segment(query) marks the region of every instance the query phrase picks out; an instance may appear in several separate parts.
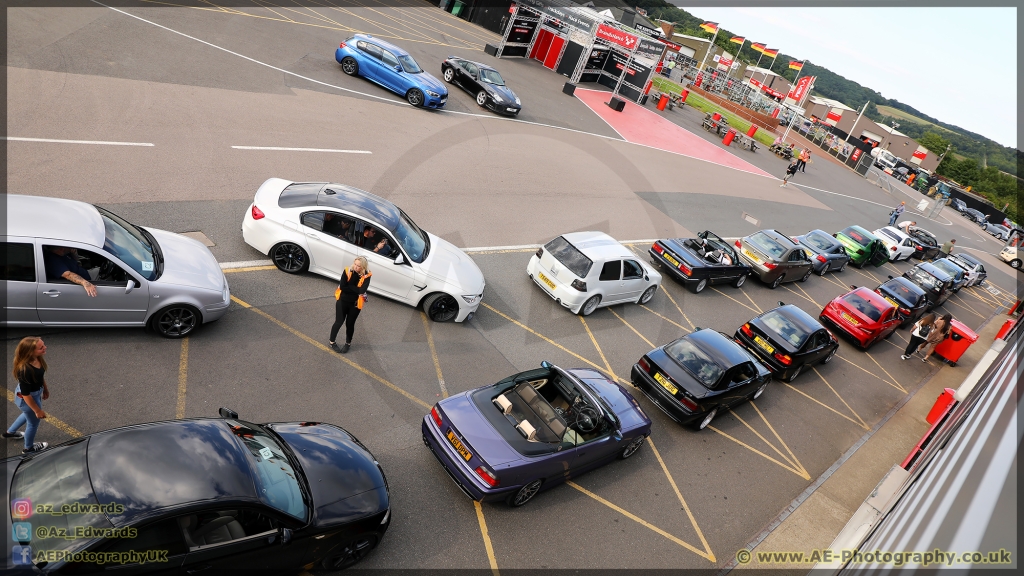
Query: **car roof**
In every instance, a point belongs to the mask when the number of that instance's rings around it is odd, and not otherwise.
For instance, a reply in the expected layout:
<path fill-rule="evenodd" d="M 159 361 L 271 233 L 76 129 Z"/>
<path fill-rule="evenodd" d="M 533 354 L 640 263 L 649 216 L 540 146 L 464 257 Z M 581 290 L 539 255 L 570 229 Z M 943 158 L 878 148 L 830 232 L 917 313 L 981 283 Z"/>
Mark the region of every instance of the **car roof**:
<path fill-rule="evenodd" d="M 486 69 L 498 72 L 495 68 L 489 65 L 480 62 L 457 56 L 451 56 L 448 58 L 460 60 L 465 62 L 473 64 L 480 69 Z"/>
<path fill-rule="evenodd" d="M 881 231 L 884 230 L 890 232 L 895 233 L 901 241 L 911 237 L 905 233 L 901 230 L 895 227 L 889 226 L 885 226 L 877 230 Z M 875 235 L 877 237 L 881 239 L 879 236 Z"/>
<path fill-rule="evenodd" d="M 843 299 L 853 294 L 856 294 L 877 305 L 883 310 L 893 305 L 876 292 L 866 287 L 861 286 L 839 297 Z"/>
<path fill-rule="evenodd" d="M 962 268 L 961 268 L 951 261 L 946 258 L 941 258 L 931 261 L 930 263 L 939 269 L 945 271 L 940 265 L 948 266 L 954 270 L 953 274 L 954 276 L 958 274 L 963 272 Z"/>
<path fill-rule="evenodd" d="M 162 510 L 200 502 L 258 500 L 248 460 L 226 422 L 217 418 L 168 421 L 138 425 L 101 432 L 90 436 L 87 459 L 90 479 L 98 502 L 123 504 L 121 513 L 108 513 L 108 517 L 115 526 L 123 526 Z"/>
<path fill-rule="evenodd" d="M 960 252 L 955 254 L 950 255 L 949 259 L 961 259 L 966 261 L 976 266 L 982 264 L 979 260 L 972 256 L 972 255 Z"/>
<path fill-rule="evenodd" d="M 727 369 L 739 364 L 752 360 L 751 356 L 736 342 L 715 330 L 707 328 L 692 333 L 684 337 L 695 343 L 717 363 L 722 367 Z"/>
<path fill-rule="evenodd" d="M 927 262 L 918 264 L 917 268 L 919 268 L 940 279 L 948 281 L 953 279 L 948 273 L 932 264 Z"/>
<path fill-rule="evenodd" d="M 845 228 L 838 233 L 842 233 L 846 230 L 852 230 L 864 235 L 869 239 L 878 239 L 875 235 L 862 227 L 857 225 L 852 225 Z"/>
<path fill-rule="evenodd" d="M 6 236 L 19 236 L 78 242 L 99 248 L 104 245 L 105 233 L 103 221 L 95 206 L 82 202 L 57 198 L 17 195 L 6 196 L 7 215 Z"/>
<path fill-rule="evenodd" d="M 373 194 L 350 186 L 333 183 L 292 183 L 283 190 L 281 195 L 294 187 L 300 191 L 289 198 L 287 208 L 296 208 L 318 206 L 332 208 L 345 211 L 394 231 L 398 226 L 402 214 L 400 209 L 391 202 Z M 311 193 L 319 186 L 319 192 Z"/>
<path fill-rule="evenodd" d="M 597 231 L 587 231 L 564 234 L 561 236 L 585 255 L 594 260 L 603 260 L 627 257 L 637 258 L 635 254 L 606 233 Z"/>
<path fill-rule="evenodd" d="M 808 333 L 812 333 L 824 327 L 820 322 L 795 305 L 790 304 L 786 304 L 767 311 L 758 317 L 759 318 L 771 312 L 776 312 L 788 319 L 799 328 Z"/>
<path fill-rule="evenodd" d="M 410 55 L 407 51 L 395 45 L 368 34 L 355 34 L 354 39 L 368 41 L 392 52 L 397 56 Z"/>

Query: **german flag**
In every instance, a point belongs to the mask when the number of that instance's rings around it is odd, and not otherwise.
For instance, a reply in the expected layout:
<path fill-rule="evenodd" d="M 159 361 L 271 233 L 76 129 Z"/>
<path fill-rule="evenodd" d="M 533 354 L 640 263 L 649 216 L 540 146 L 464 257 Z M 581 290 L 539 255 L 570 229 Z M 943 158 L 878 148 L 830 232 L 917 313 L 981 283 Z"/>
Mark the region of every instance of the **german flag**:
<path fill-rule="evenodd" d="M 718 29 L 718 24 L 713 22 L 704 22 L 704 23 L 700 25 L 700 28 L 707 32 L 711 33 L 715 33 Z"/>
<path fill-rule="evenodd" d="M 751 46 L 754 50 L 758 51 L 763 53 L 766 48 L 766 45 L 761 43 L 752 43 Z"/>
<path fill-rule="evenodd" d="M 730 42 L 741 44 L 745 43 L 746 39 L 744 37 L 736 36 L 736 37 L 731 37 Z"/>
<path fill-rule="evenodd" d="M 766 48 L 762 50 L 763 55 L 767 57 L 770 57 L 774 58 L 779 53 L 779 49 L 774 49 Z"/>
<path fill-rule="evenodd" d="M 803 66 L 803 62 L 801 61 L 791 61 L 789 64 L 789 68 L 795 70 L 801 70 Z"/>

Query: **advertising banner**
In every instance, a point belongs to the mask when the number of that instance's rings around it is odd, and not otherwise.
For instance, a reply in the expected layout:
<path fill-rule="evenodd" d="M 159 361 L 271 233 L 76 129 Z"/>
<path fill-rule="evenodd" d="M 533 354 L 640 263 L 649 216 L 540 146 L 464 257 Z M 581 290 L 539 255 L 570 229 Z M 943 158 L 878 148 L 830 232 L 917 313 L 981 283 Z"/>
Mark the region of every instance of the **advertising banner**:
<path fill-rule="evenodd" d="M 566 25 L 580 29 L 589 33 L 593 31 L 597 23 L 594 19 L 579 13 L 572 9 L 567 7 L 552 6 L 548 1 L 538 0 L 518 0 L 522 5 L 552 18 L 559 20 Z"/>
<path fill-rule="evenodd" d="M 924 160 L 927 156 L 927 150 L 919 148 L 919 149 L 914 152 L 912 156 L 920 160 Z"/>
<path fill-rule="evenodd" d="M 513 21 L 512 28 L 509 32 L 507 42 L 515 44 L 522 43 L 529 43 L 532 38 L 538 22 L 517 19 Z"/>
<path fill-rule="evenodd" d="M 828 124 L 834 126 L 839 122 L 841 118 L 842 110 L 836 111 L 830 109 L 827 113 L 825 121 Z"/>
<path fill-rule="evenodd" d="M 606 59 L 610 50 L 594 48 L 590 53 L 585 69 L 592 70 L 598 70 L 603 68 Z"/>
<path fill-rule="evenodd" d="M 788 97 L 798 102 L 800 102 L 807 92 L 811 81 L 811 76 L 804 76 L 798 80 L 792 91 L 789 93 Z"/>
<path fill-rule="evenodd" d="M 858 161 L 862 153 L 862 152 L 861 148 L 857 147 L 855 147 L 851 155 L 851 160 L 855 162 Z"/>
<path fill-rule="evenodd" d="M 636 47 L 639 39 L 637 36 L 633 35 L 604 24 L 601 24 L 597 26 L 596 37 L 624 48 L 631 51 Z"/>
<path fill-rule="evenodd" d="M 640 58 L 651 61 L 652 64 L 660 60 L 665 47 L 662 43 L 656 41 L 645 39 L 639 39 L 634 56 L 636 58 Z"/>

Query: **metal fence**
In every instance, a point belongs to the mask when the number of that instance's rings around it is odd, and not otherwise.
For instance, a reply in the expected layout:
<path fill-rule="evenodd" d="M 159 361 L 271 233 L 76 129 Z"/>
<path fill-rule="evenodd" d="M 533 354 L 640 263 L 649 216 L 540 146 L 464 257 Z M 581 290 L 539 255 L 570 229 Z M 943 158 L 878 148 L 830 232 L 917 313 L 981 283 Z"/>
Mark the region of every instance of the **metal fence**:
<path fill-rule="evenodd" d="M 842 162 L 849 167 L 867 178 L 873 161 L 870 154 L 864 152 L 856 146 L 833 134 L 825 127 L 817 123 L 813 123 L 802 117 L 798 117 L 793 121 L 797 124 L 792 128 L 826 153 Z M 886 187 L 888 183 L 886 178 Z"/>

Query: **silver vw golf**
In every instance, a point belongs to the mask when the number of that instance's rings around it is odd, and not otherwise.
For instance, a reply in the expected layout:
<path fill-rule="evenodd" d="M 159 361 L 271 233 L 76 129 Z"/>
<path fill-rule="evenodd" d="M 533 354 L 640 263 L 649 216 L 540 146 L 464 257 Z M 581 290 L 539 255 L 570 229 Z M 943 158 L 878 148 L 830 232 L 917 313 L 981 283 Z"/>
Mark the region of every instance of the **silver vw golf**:
<path fill-rule="evenodd" d="M 231 305 L 227 280 L 210 250 L 200 242 L 175 233 L 137 226 L 100 207 L 72 200 L 8 194 L 6 229 L 0 266 L 6 291 L 4 314 L 0 324 L 7 327 L 101 327 L 148 326 L 166 338 L 185 337 L 201 324 L 219 319 Z"/>

